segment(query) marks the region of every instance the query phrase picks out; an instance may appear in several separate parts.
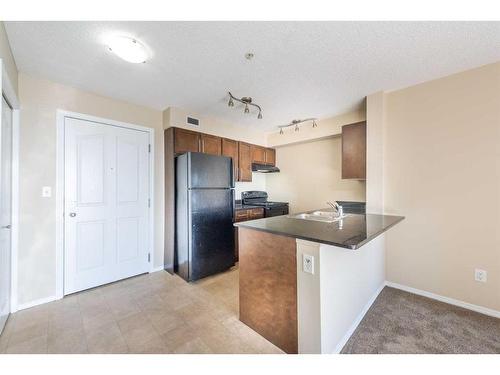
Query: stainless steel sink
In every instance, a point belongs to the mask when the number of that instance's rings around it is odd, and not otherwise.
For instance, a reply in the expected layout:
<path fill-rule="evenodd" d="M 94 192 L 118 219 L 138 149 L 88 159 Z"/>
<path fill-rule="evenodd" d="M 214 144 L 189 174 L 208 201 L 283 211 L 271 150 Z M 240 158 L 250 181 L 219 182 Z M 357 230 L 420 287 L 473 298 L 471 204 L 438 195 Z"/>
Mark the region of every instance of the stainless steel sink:
<path fill-rule="evenodd" d="M 332 211 L 324 210 L 319 210 L 314 212 L 306 213 L 302 213 L 294 215 L 291 215 L 292 218 L 305 220 L 318 221 L 322 222 L 331 223 L 338 221 L 348 216 L 348 213 L 341 216 L 336 215 L 336 213 Z"/>

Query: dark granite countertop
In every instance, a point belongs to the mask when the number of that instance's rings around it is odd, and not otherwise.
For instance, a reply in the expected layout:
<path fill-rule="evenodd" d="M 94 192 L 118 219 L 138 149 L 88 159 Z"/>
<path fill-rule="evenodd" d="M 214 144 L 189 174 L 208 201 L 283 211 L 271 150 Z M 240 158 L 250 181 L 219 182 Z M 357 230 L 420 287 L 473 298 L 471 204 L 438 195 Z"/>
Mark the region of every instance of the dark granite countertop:
<path fill-rule="evenodd" d="M 288 215 L 272 217 L 255 220 L 236 223 L 233 225 L 240 227 L 273 233 L 274 234 L 297 238 L 355 250 L 362 246 L 405 218 L 401 216 L 370 214 L 349 214 L 343 219 L 342 228 L 339 228 L 339 222 L 329 223 L 293 218 L 294 215 Z"/>

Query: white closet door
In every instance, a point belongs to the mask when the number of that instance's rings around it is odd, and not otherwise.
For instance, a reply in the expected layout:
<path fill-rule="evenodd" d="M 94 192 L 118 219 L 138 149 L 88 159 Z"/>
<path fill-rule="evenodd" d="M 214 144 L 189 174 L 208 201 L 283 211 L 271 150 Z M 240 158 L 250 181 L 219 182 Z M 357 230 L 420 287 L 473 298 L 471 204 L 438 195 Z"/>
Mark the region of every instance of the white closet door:
<path fill-rule="evenodd" d="M 65 118 L 65 279 L 64 292 L 68 294 L 146 272 L 149 268 L 148 257 L 149 250 L 148 227 L 149 169 L 148 136 L 145 132 L 81 120 Z"/>
<path fill-rule="evenodd" d="M 12 208 L 11 204 L 12 200 L 12 110 L 6 101 L 2 98 L 1 107 L 2 115 L 0 123 L 0 332 L 1 334 L 10 312 L 11 298 L 11 232 Z"/>

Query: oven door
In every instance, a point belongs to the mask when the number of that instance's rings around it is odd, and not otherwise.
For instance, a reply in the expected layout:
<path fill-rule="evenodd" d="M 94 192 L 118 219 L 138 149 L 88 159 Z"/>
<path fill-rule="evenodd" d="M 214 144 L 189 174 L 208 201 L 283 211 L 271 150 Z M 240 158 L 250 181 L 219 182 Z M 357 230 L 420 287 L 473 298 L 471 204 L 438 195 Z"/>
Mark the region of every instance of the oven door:
<path fill-rule="evenodd" d="M 289 212 L 288 205 L 281 205 L 283 206 L 266 207 L 264 211 L 265 218 L 266 217 L 271 217 L 276 216 L 287 215 Z"/>

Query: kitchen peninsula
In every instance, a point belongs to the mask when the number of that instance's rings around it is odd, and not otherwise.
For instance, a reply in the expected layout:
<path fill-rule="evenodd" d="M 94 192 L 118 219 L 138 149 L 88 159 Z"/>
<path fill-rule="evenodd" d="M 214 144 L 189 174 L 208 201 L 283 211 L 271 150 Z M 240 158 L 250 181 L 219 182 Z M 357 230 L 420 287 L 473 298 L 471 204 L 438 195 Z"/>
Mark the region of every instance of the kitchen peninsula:
<path fill-rule="evenodd" d="M 303 214 L 273 217 L 237 223 L 239 233 L 240 311 L 240 320 L 288 353 L 338 353 L 385 284 L 385 254 L 383 233 L 405 218 L 400 216 L 368 214 L 348 214 L 341 219 L 328 220 L 327 210 Z"/>

